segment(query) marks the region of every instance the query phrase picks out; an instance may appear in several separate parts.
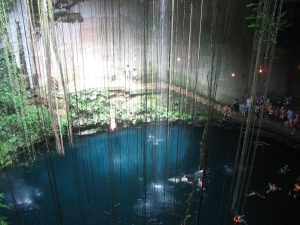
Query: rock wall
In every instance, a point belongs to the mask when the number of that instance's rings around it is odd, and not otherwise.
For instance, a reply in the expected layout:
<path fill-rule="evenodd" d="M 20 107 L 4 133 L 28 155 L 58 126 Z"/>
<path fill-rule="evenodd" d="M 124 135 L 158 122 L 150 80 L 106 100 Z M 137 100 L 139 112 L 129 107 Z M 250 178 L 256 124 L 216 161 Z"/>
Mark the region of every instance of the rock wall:
<path fill-rule="evenodd" d="M 300 59 L 300 54 L 298 53 L 299 54 L 295 54 L 293 59 L 291 62 L 290 76 L 289 83 L 288 87 L 289 87 L 288 95 L 293 96 L 297 96 L 299 100 L 300 96 Z"/>
<path fill-rule="evenodd" d="M 54 11 L 56 44 L 59 57 L 54 54 L 55 48 L 54 44 L 47 46 L 39 34 L 34 34 L 34 41 L 29 40 L 27 35 L 22 35 L 23 42 L 35 45 L 35 65 L 32 58 L 27 57 L 27 69 L 38 72 L 40 86 L 47 86 L 45 63 L 47 63 L 45 49 L 51 48 L 51 75 L 61 83 L 61 78 L 58 64 L 61 63 L 63 70 L 63 76 L 70 91 L 94 88 L 111 87 L 114 79 L 114 87 L 134 86 L 146 82 L 163 81 L 186 87 L 199 93 L 205 95 L 207 90 L 207 75 L 212 69 L 211 29 L 213 20 L 213 8 L 212 1 L 191 0 L 183 1 L 175 1 L 173 6 L 169 0 L 154 1 L 136 0 L 113 0 L 109 1 L 91 0 L 70 2 L 66 5 L 56 3 Z M 217 97 L 217 101 L 230 103 L 236 98 L 246 94 L 251 80 L 248 75 L 251 63 L 252 38 L 253 34 L 247 27 L 245 19 L 247 15 L 246 7 L 247 1 L 232 1 L 227 15 L 225 10 L 230 1 L 223 3 L 220 15 L 226 24 L 225 45 L 221 38 L 223 33 L 214 33 L 214 42 L 223 47 L 221 56 Z M 287 86 L 289 79 L 289 62 L 285 51 L 277 50 L 276 56 L 268 93 L 283 96 L 287 94 Z M 137 83 L 127 82 L 126 74 L 132 75 L 134 70 L 139 79 Z M 22 32 L 26 34 L 28 27 L 26 14 L 18 14 L 24 17 Z M 19 51 L 17 45 L 15 51 Z"/>

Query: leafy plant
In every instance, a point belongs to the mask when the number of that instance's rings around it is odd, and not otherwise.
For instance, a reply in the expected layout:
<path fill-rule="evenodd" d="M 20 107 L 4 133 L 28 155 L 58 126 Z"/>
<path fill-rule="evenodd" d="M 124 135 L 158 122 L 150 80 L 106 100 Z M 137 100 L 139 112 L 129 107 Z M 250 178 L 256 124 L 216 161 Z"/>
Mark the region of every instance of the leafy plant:
<path fill-rule="evenodd" d="M 12 164 L 12 160 L 9 154 L 9 149 L 6 143 L 0 143 L 0 166 L 8 166 Z"/>
<path fill-rule="evenodd" d="M 1 126 L 0 135 L 0 168 L 6 166 L 11 165 L 13 160 L 11 156 L 13 152 L 15 152 L 20 148 L 29 148 L 34 144 L 39 142 L 44 139 L 45 135 L 48 136 L 51 134 L 49 113 L 46 107 L 30 105 L 28 99 L 26 88 L 26 81 L 25 77 L 15 63 L 12 52 L 9 46 L 0 50 L 0 128 Z"/>
<path fill-rule="evenodd" d="M 2 203 L 3 197 L 4 197 L 3 193 L 0 193 L 0 209 L 8 209 L 8 206 Z M 0 225 L 8 225 L 6 221 L 5 220 L 6 218 L 0 216 Z"/>
<path fill-rule="evenodd" d="M 286 17 L 287 11 L 283 12 L 278 15 L 271 14 L 267 14 L 262 11 L 264 11 L 263 6 L 264 8 L 263 2 L 259 2 L 261 3 L 251 3 L 246 6 L 250 11 L 250 15 L 246 17 L 246 19 L 248 23 L 248 28 L 251 29 L 258 31 L 260 35 L 264 35 L 266 41 L 274 43 L 276 43 L 276 37 L 275 37 L 271 34 L 273 30 L 282 30 L 292 25 L 287 22 Z"/>
<path fill-rule="evenodd" d="M 15 6 L 16 2 L 16 0 L 7 0 L 3 1 L 3 7 L 4 7 L 6 11 L 11 11 L 14 6 Z"/>

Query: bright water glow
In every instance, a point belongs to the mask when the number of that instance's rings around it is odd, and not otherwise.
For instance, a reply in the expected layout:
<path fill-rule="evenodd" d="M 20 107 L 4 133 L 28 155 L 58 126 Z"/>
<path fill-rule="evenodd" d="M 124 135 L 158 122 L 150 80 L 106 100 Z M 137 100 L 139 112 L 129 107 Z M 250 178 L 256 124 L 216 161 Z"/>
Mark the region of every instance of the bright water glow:
<path fill-rule="evenodd" d="M 0 211 L 0 215 L 8 218 L 9 224 L 14 225 L 19 225 L 18 216 L 22 219 L 22 225 L 40 224 L 47 225 L 57 224 L 58 212 L 60 212 L 62 220 L 61 225 L 116 225 L 147 224 L 152 225 L 163 224 L 168 225 L 181 223 L 193 185 L 183 182 L 171 182 L 186 175 L 190 181 L 196 182 L 194 178 L 198 170 L 199 146 L 202 128 L 171 125 L 169 127 L 161 125 L 156 127 L 150 126 L 131 128 L 117 131 L 113 133 L 80 137 L 76 138 L 76 150 L 66 150 L 66 155 L 62 157 L 53 152 L 43 156 L 28 168 L 22 168 L 16 167 L 0 172 L 0 193 L 4 193 L 5 201 L 10 208 L 6 211 Z M 233 174 L 234 151 L 237 144 L 228 139 L 238 140 L 238 134 L 222 128 L 216 128 L 213 135 L 214 141 L 210 147 L 210 155 L 206 177 L 203 205 L 203 224 L 210 225 L 216 225 L 221 218 L 229 225 L 232 219 L 225 217 L 231 214 L 226 208 L 230 189 L 230 181 Z M 292 168 L 296 166 L 279 156 L 280 163 L 274 165 L 264 163 L 271 154 L 272 160 L 283 146 L 277 144 L 264 151 L 257 152 L 262 160 L 260 171 L 254 171 L 253 177 L 259 178 L 254 180 L 253 187 L 263 189 L 270 179 L 269 174 L 261 173 L 284 163 L 288 163 Z M 269 212 L 253 201 L 250 206 L 249 216 L 253 215 L 252 220 L 265 217 L 260 212 Z M 152 142 L 158 139 L 164 140 L 159 145 L 154 147 Z M 191 225 L 196 217 L 192 207 Z M 168 136 L 172 137 L 172 141 L 165 145 Z M 285 208 L 280 208 L 283 212 L 287 206 L 282 204 Z M 51 181 L 49 174 L 51 174 L 54 182 Z M 195 192 L 196 198 L 200 192 Z M 290 153 L 285 151 L 285 155 Z"/>
<path fill-rule="evenodd" d="M 152 186 L 155 190 L 160 191 L 162 191 L 164 186 L 162 185 L 164 184 L 159 184 L 155 183 L 157 184 L 153 183 Z"/>

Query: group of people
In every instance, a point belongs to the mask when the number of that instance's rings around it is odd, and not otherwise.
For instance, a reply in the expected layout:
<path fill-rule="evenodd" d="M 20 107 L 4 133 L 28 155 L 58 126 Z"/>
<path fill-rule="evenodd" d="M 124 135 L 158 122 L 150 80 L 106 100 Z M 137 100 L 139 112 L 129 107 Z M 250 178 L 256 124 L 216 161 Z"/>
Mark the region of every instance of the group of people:
<path fill-rule="evenodd" d="M 198 170 L 200 171 L 197 171 L 191 175 L 183 175 L 182 177 L 178 178 L 169 178 L 168 181 L 175 183 L 182 183 L 191 184 L 196 183 L 197 187 L 198 185 L 198 190 L 202 190 L 201 189 L 205 190 L 203 186 L 203 170 Z M 256 191 L 253 191 L 248 194 L 244 195 L 247 197 L 258 197 L 262 199 L 266 199 L 266 195 L 284 190 L 282 188 L 277 186 L 276 184 L 269 182 L 268 184 L 268 188 L 265 192 L 265 194 L 261 194 Z M 288 193 L 288 195 L 295 199 L 298 198 L 300 190 L 300 177 L 298 177 L 295 184 L 294 185 L 293 189 Z M 234 215 L 233 220 L 234 224 L 247 224 L 246 216 L 244 215 Z M 291 171 L 288 165 L 286 164 L 278 170 L 278 172 L 281 176 L 285 175 Z"/>
<path fill-rule="evenodd" d="M 257 119 L 259 119 L 261 113 L 271 122 L 276 124 L 281 123 L 285 126 L 284 127 L 290 130 L 292 135 L 294 134 L 298 125 L 299 127 L 299 112 L 294 111 L 293 108 L 292 101 L 291 97 L 287 97 L 281 102 L 277 102 L 277 104 L 272 104 L 270 98 L 260 97 L 262 96 L 257 96 L 254 98 L 249 97 L 245 98 L 243 97 L 240 99 L 235 99 L 232 108 L 230 105 L 226 105 L 223 109 L 223 121 L 232 116 L 232 111 L 236 113 L 240 113 L 243 117 L 247 116 L 252 106 Z M 253 105 L 252 103 L 253 100 Z"/>
<path fill-rule="evenodd" d="M 283 190 L 282 188 L 273 183 L 269 182 L 268 184 L 268 188 L 265 193 L 266 194 L 265 196 L 264 194 L 261 194 L 255 191 L 249 192 L 251 193 L 244 195 L 247 197 L 257 197 L 262 199 L 266 199 L 266 195 L 274 193 Z M 300 187 L 300 177 L 298 177 L 295 182 L 292 189 L 288 192 L 288 196 L 290 196 L 295 199 L 299 197 Z M 233 217 L 233 220 L 234 224 L 247 224 L 247 220 L 245 219 L 245 215 L 237 215 Z M 288 165 L 286 164 L 278 170 L 278 172 L 281 176 L 285 175 L 291 171 Z"/>
<path fill-rule="evenodd" d="M 133 80 L 131 81 L 136 82 L 138 80 L 138 76 L 136 68 L 132 68 L 132 70 L 131 70 L 129 65 L 126 65 L 125 72 L 125 79 L 128 80 Z"/>
<path fill-rule="evenodd" d="M 132 68 L 131 69 L 129 65 L 126 65 L 124 70 L 124 74 L 121 77 L 121 79 L 124 79 L 125 77 L 125 81 L 128 82 L 130 81 L 137 82 L 138 78 L 138 72 L 136 68 L 134 67 Z M 113 74 L 111 77 L 111 81 L 113 82 L 117 80 L 117 78 L 116 74 Z"/>

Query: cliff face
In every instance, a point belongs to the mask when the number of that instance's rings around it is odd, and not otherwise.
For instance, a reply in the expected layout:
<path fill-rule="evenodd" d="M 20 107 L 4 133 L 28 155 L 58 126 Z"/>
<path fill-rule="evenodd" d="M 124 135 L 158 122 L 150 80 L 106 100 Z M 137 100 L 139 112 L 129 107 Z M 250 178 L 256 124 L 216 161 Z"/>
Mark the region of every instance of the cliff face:
<path fill-rule="evenodd" d="M 57 1 L 54 5 L 54 15 L 55 29 L 53 42 L 46 46 L 42 36 L 36 28 L 30 27 L 29 12 L 24 0 L 10 16 L 12 40 L 17 60 L 21 63 L 22 54 L 17 54 L 23 51 L 30 87 L 34 86 L 34 76 L 38 77 L 38 82 L 41 87 L 47 86 L 46 71 L 45 63 L 47 64 L 45 49 L 50 48 L 51 75 L 61 83 L 61 78 L 59 68 L 59 61 L 62 65 L 65 82 L 70 91 L 110 86 L 112 79 L 118 80 L 120 86 L 127 84 L 123 81 L 127 73 L 137 75 L 139 81 L 146 82 L 160 81 L 169 82 L 196 90 L 200 93 L 205 95 L 207 87 L 207 75 L 211 70 L 212 57 L 211 38 L 211 32 L 213 20 L 213 6 L 211 1 L 173 1 L 162 0 L 158 1 L 146 1 L 142 0 L 126 1 L 113 0 L 109 1 L 99 0 L 87 0 L 83 1 Z M 221 32 L 219 37 L 215 32 L 215 43 L 223 48 L 220 62 L 219 81 L 217 100 L 224 102 L 231 102 L 235 98 L 246 94 L 249 83 L 249 69 L 251 64 L 252 34 L 246 26 L 246 3 L 242 1 L 236 1 L 231 7 L 228 13 L 220 14 L 227 24 L 225 37 L 226 42 L 217 39 L 223 36 Z M 287 95 L 288 68 L 287 53 L 278 49 L 270 83 L 269 92 L 278 95 Z M 15 20 L 19 21 L 21 44 L 17 41 L 18 25 Z M 57 44 L 58 56 L 54 53 Z M 236 74 L 233 78 L 232 73 Z"/>

